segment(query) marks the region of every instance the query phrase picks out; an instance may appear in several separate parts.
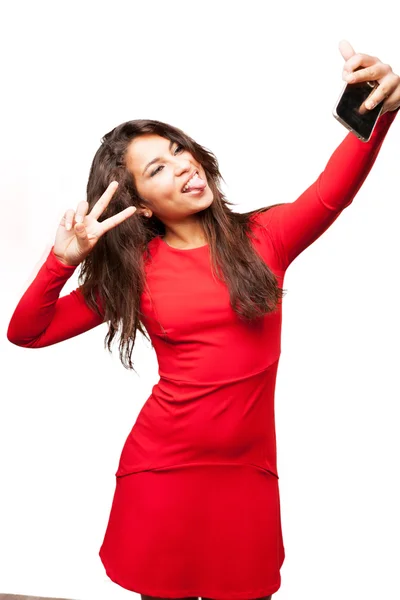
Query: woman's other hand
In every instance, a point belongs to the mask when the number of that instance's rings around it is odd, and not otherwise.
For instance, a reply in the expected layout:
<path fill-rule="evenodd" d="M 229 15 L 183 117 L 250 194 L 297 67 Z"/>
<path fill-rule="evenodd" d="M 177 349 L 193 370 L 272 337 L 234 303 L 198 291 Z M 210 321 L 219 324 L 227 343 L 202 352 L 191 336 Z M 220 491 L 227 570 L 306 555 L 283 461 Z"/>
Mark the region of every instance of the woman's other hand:
<path fill-rule="evenodd" d="M 69 209 L 64 214 L 57 231 L 54 245 L 53 252 L 58 259 L 65 264 L 76 266 L 82 262 L 92 249 L 102 235 L 106 232 L 134 214 L 136 208 L 132 206 L 125 209 L 119 213 L 99 223 L 97 219 L 103 212 L 108 205 L 118 186 L 118 182 L 112 181 L 105 191 L 93 207 L 90 213 L 86 215 L 89 205 L 87 201 L 78 202 L 77 210 Z"/>

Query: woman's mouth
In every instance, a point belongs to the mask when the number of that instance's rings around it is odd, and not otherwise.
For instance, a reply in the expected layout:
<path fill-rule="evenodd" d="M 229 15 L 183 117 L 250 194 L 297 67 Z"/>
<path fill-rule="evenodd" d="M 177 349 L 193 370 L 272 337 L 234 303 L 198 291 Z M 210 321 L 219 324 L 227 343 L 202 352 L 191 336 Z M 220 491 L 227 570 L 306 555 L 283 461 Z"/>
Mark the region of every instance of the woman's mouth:
<path fill-rule="evenodd" d="M 199 196 L 204 193 L 205 189 L 205 187 L 201 189 L 195 189 L 184 192 L 182 192 L 186 195 L 190 194 L 191 195 Z"/>
<path fill-rule="evenodd" d="M 182 189 L 182 193 L 198 193 L 195 195 L 199 195 L 206 188 L 207 182 L 199 176 L 198 170 L 196 170 L 192 177 Z"/>

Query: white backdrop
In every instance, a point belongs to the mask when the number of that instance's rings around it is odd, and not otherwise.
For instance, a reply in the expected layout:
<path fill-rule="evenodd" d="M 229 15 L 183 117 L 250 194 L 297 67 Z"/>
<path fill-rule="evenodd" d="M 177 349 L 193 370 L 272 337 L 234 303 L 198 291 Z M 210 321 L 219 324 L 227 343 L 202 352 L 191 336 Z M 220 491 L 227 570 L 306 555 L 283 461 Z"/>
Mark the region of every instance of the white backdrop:
<path fill-rule="evenodd" d="M 0 414 L 0 592 L 67 597 L 82 600 L 140 598 L 108 580 L 98 555 L 114 494 L 115 473 L 124 441 L 158 377 L 156 357 L 148 342 L 138 335 L 133 357 L 139 376 L 122 368 L 116 344 L 111 357 L 103 347 L 106 325 L 59 344 L 36 350 L 20 348 L 7 341 L 6 330 L 15 306 L 49 253 L 62 212 L 83 200 L 91 161 L 103 134 L 126 119 L 151 118 L 175 124 L 217 155 L 226 184 L 224 191 L 240 212 L 279 202 L 293 201 L 316 179 L 347 132 L 332 116 L 332 109 L 343 86 L 339 41 L 346 38 L 356 50 L 377 56 L 400 73 L 399 27 L 391 5 L 368 2 L 215 2 L 207 1 L 21 2 L 16 0 L 1 9 L 2 96 L 1 127 L 1 352 L 2 380 Z M 283 533 L 286 557 L 281 571 L 282 585 L 273 600 L 394 599 L 399 598 L 399 418 L 398 341 L 400 334 L 398 281 L 399 167 L 400 121 L 396 117 L 370 174 L 353 202 L 325 234 L 295 260 L 286 274 L 281 358 L 276 389 L 276 419 Z M 63 288 L 62 296 L 76 288 L 79 268 Z"/>

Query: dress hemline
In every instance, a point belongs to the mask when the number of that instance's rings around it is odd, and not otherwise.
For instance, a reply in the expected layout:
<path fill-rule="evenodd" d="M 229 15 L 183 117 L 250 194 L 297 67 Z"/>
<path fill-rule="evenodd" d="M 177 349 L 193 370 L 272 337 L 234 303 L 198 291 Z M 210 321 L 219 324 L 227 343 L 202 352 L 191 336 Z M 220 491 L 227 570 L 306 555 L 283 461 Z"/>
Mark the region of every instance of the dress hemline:
<path fill-rule="evenodd" d="M 271 595 L 277 592 L 281 586 L 281 580 L 272 587 L 257 590 L 249 592 L 242 592 L 238 593 L 230 592 L 221 595 L 221 592 L 216 592 L 207 590 L 200 593 L 192 589 L 181 590 L 171 592 L 171 590 L 160 590 L 148 589 L 139 591 L 123 583 L 122 580 L 118 581 L 119 577 L 114 577 L 106 562 L 102 557 L 101 550 L 99 554 L 101 561 L 110 580 L 126 590 L 142 595 L 152 596 L 158 598 L 184 598 L 190 596 L 199 598 L 212 598 L 220 600 L 255 600 L 261 597 Z"/>

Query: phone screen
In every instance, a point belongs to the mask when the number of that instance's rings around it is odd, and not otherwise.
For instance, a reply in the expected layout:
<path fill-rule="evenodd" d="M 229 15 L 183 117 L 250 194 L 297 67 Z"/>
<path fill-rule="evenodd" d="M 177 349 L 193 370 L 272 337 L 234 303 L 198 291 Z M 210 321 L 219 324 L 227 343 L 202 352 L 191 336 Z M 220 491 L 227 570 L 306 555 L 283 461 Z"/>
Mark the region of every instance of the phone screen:
<path fill-rule="evenodd" d="M 337 115 L 363 138 L 368 140 L 381 111 L 384 100 L 383 100 L 371 110 L 367 109 L 362 105 L 376 87 L 376 82 L 366 82 L 364 81 L 351 84 L 347 84 L 335 108 Z"/>

